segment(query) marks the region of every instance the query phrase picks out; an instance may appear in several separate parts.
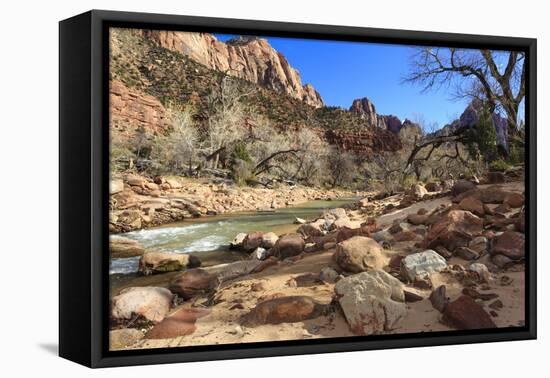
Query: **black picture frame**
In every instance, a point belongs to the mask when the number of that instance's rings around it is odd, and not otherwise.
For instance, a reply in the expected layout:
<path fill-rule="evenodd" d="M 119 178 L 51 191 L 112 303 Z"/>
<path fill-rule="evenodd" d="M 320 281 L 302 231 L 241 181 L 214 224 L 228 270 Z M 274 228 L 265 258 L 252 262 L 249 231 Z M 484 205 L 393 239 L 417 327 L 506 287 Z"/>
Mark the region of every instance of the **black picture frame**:
<path fill-rule="evenodd" d="M 59 156 L 59 207 L 59 356 L 90 367 L 101 367 L 257 357 L 458 344 L 536 339 L 536 46 L 536 39 L 351 27 L 138 13 L 93 10 L 60 22 L 59 48 Z M 120 27 L 211 32 L 353 41 L 362 41 L 397 44 L 520 50 L 526 53 L 526 155 L 525 185 L 527 214 L 526 223 L 526 321 L 524 327 L 466 331 L 451 331 L 416 334 L 364 336 L 328 339 L 284 341 L 229 345 L 219 345 L 128 351 L 108 351 L 108 221 L 109 172 L 108 107 L 108 27 Z"/>

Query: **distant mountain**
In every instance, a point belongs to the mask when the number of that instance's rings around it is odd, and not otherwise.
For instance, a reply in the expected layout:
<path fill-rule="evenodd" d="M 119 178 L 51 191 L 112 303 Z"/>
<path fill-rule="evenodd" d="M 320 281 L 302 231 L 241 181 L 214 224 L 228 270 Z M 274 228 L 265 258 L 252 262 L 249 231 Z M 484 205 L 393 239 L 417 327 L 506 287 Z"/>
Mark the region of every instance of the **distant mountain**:
<path fill-rule="evenodd" d="M 291 66 L 283 54 L 275 50 L 266 39 L 256 37 L 242 36 L 231 39 L 225 42 L 219 41 L 213 34 L 170 31 L 144 30 L 143 32 L 146 37 L 160 46 L 180 53 L 207 67 L 256 83 L 266 88 L 285 93 L 292 97 L 300 100 L 316 108 L 322 107 L 324 103 L 318 92 L 309 84 L 303 85 L 298 71 Z"/>
<path fill-rule="evenodd" d="M 440 129 L 433 133 L 433 135 L 450 135 L 464 129 L 476 127 L 479 122 L 479 115 L 482 108 L 482 103 L 478 100 L 473 100 L 465 109 L 458 119 Z M 492 115 L 492 119 L 496 134 L 497 144 L 507 151 L 509 150 L 508 135 L 508 123 L 506 119 L 495 112 Z"/>

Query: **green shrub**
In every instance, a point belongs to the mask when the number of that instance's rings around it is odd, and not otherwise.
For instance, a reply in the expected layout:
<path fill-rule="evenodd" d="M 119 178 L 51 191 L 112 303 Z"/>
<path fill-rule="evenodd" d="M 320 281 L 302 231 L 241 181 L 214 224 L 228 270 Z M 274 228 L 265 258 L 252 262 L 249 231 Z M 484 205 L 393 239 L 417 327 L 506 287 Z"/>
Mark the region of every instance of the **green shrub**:
<path fill-rule="evenodd" d="M 489 165 L 489 167 L 491 171 L 504 171 L 510 168 L 510 164 L 502 159 L 492 161 Z"/>

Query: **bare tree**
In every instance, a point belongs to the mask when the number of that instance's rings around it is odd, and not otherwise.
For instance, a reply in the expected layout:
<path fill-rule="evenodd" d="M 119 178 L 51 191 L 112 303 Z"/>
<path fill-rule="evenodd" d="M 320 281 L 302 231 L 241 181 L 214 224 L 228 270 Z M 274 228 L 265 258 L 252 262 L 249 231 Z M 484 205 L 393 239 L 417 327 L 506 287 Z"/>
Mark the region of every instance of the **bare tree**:
<path fill-rule="evenodd" d="M 425 91 L 444 85 L 454 85 L 456 97 L 464 97 L 477 98 L 488 104 L 491 113 L 498 109 L 502 109 L 506 115 L 509 129 L 509 135 L 513 136 L 517 133 L 519 122 L 518 118 L 520 106 L 525 96 L 525 53 L 518 51 L 507 52 L 501 51 L 433 47 L 423 47 L 417 49 L 412 59 L 410 71 L 404 80 L 405 82 L 420 83 Z"/>

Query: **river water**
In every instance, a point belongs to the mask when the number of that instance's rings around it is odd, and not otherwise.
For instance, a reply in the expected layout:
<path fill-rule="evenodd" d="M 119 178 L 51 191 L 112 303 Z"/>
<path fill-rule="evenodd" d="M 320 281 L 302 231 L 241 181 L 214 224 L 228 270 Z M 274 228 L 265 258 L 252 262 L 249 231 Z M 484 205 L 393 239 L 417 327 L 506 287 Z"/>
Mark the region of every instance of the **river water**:
<path fill-rule="evenodd" d="M 272 231 L 278 234 L 294 231 L 298 226 L 293 224 L 296 217 L 310 220 L 320 215 L 325 209 L 340 207 L 345 204 L 355 201 L 357 199 L 340 199 L 331 201 L 313 201 L 304 203 L 294 207 L 278 209 L 272 212 L 236 213 L 224 215 L 192 219 L 155 228 L 140 230 L 122 234 L 122 236 L 138 241 L 146 248 L 153 250 L 195 254 L 202 260 L 205 265 L 228 262 L 243 259 L 243 254 L 228 249 L 229 244 L 238 233 L 246 233 L 254 231 L 260 231 L 265 232 Z M 128 274 L 135 273 L 138 268 L 139 257 L 111 259 L 110 268 L 110 274 Z"/>

